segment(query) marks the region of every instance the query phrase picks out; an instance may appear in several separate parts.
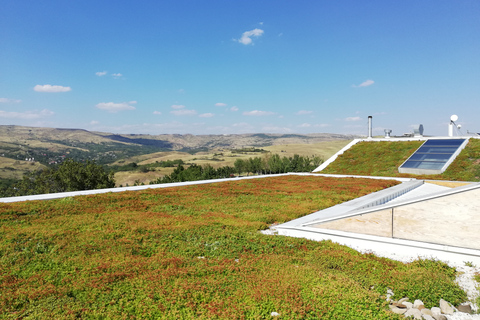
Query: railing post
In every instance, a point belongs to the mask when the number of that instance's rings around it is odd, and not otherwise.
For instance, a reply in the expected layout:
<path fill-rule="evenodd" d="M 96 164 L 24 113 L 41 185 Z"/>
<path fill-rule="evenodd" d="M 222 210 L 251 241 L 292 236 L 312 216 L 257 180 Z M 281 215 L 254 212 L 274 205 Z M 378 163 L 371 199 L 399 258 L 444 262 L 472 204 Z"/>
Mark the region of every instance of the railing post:
<path fill-rule="evenodd" d="M 391 211 L 391 238 L 395 237 L 394 236 L 394 209 L 392 206 Z"/>

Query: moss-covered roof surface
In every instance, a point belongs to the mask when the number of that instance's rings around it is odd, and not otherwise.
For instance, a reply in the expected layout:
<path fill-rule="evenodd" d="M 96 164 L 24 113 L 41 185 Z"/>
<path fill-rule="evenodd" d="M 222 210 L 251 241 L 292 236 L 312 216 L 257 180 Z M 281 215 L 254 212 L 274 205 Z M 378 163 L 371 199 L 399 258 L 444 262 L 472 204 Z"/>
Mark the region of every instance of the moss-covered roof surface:
<path fill-rule="evenodd" d="M 446 180 L 459 181 L 480 181 L 480 139 L 470 139 L 467 145 L 455 160 L 447 169 L 444 173 L 435 175 L 424 175 L 402 174 L 398 172 L 398 168 L 416 149 L 420 147 L 423 141 L 363 141 L 356 144 L 342 154 L 332 163 L 319 173 L 356 175 L 377 176 L 404 177 L 413 177 L 419 179 Z"/>

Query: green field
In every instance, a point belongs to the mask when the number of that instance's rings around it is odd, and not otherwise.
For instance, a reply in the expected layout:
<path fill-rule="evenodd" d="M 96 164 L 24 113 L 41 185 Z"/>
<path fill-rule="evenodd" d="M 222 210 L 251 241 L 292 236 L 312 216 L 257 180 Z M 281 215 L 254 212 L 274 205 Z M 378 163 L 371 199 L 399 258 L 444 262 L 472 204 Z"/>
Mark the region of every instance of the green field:
<path fill-rule="evenodd" d="M 389 311 L 384 298 L 387 288 L 393 289 L 396 295 L 423 300 L 428 308 L 443 298 L 455 305 L 467 298 L 454 281 L 456 271 L 437 261 L 419 260 L 407 264 L 358 252 L 328 241 L 316 242 L 303 239 L 263 235 L 259 231 L 273 224 L 288 221 L 321 209 L 397 184 L 393 181 L 307 176 L 285 176 L 182 187 L 75 197 L 58 200 L 0 204 L 0 318 L 7 319 L 146 319 L 268 319 L 274 311 L 285 319 L 402 319 Z"/>

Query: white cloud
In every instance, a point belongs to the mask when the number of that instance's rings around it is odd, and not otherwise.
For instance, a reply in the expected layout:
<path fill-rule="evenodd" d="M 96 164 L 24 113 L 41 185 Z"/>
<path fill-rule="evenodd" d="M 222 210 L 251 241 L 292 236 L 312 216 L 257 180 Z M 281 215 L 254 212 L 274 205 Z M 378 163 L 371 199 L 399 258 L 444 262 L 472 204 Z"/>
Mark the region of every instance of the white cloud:
<path fill-rule="evenodd" d="M 243 33 L 241 38 L 237 40 L 238 42 L 243 44 L 246 45 L 252 44 L 252 37 L 258 37 L 260 36 L 265 32 L 261 29 L 256 28 L 256 29 L 251 30 Z"/>
<path fill-rule="evenodd" d="M 297 112 L 294 114 L 299 115 L 306 115 L 314 113 L 312 112 L 314 111 L 301 110 Z"/>
<path fill-rule="evenodd" d="M 265 132 L 274 133 L 289 133 L 293 132 L 293 130 L 289 128 L 285 127 L 270 126 L 266 126 L 261 129 Z"/>
<path fill-rule="evenodd" d="M 100 72 L 96 72 L 95 74 L 100 77 L 103 76 L 105 76 L 107 73 L 107 71 L 104 71 Z"/>
<path fill-rule="evenodd" d="M 228 105 L 224 103 L 216 103 L 215 106 L 218 107 L 225 107 Z"/>
<path fill-rule="evenodd" d="M 353 87 L 366 87 L 370 86 L 374 84 L 374 81 L 372 80 L 367 80 L 358 85 L 353 85 Z"/>
<path fill-rule="evenodd" d="M 234 106 L 230 108 L 230 111 L 235 112 L 239 110 L 239 108 L 235 106 Z"/>
<path fill-rule="evenodd" d="M 71 91 L 71 88 L 69 87 L 60 86 L 56 85 L 50 85 L 46 84 L 48 85 L 36 85 L 34 88 L 35 91 L 40 92 L 66 92 Z"/>
<path fill-rule="evenodd" d="M 160 115 L 163 113 L 159 111 L 154 111 L 153 114 L 156 115 Z"/>
<path fill-rule="evenodd" d="M 276 114 L 274 112 L 264 111 L 256 110 L 252 110 L 254 111 L 243 112 L 243 115 L 252 116 L 267 116 Z"/>
<path fill-rule="evenodd" d="M 55 113 L 47 109 L 44 109 L 39 112 L 35 111 L 17 112 L 8 112 L 0 110 L 0 117 L 4 118 L 19 119 L 29 120 L 32 119 L 36 119 L 50 116 L 54 114 Z"/>
<path fill-rule="evenodd" d="M 348 117 L 344 119 L 345 121 L 349 122 L 358 121 L 362 120 L 362 118 L 357 116 L 358 117 Z"/>
<path fill-rule="evenodd" d="M 183 105 L 172 105 L 171 108 L 176 109 L 183 109 L 186 107 Z"/>
<path fill-rule="evenodd" d="M 332 125 L 328 124 L 315 124 L 314 127 L 319 128 L 329 127 Z"/>
<path fill-rule="evenodd" d="M 200 114 L 199 117 L 204 118 L 209 118 L 214 116 L 214 114 L 212 113 L 203 113 L 205 114 Z"/>
<path fill-rule="evenodd" d="M 194 110 L 182 109 L 176 109 L 178 110 L 173 110 L 169 112 L 172 114 L 178 116 L 190 116 L 195 115 L 198 113 Z"/>
<path fill-rule="evenodd" d="M 119 111 L 128 110 L 133 110 L 137 109 L 131 104 L 135 104 L 138 102 L 134 101 L 117 103 L 111 102 L 106 102 L 100 103 L 96 105 L 96 108 L 107 111 L 113 113 L 115 113 Z"/>
<path fill-rule="evenodd" d="M 302 128 L 307 128 L 312 126 L 312 125 L 308 123 L 304 123 L 298 126 Z"/>
<path fill-rule="evenodd" d="M 231 126 L 238 128 L 236 127 L 243 128 L 252 128 L 254 127 L 249 124 L 244 122 L 240 122 L 242 123 L 236 123 Z"/>
<path fill-rule="evenodd" d="M 119 78 L 123 76 L 121 73 L 115 73 L 111 75 L 115 78 Z"/>
<path fill-rule="evenodd" d="M 90 125 L 96 125 L 100 124 L 100 122 L 95 120 L 92 120 L 90 123 Z"/>
<path fill-rule="evenodd" d="M 0 103 L 19 103 L 22 101 L 18 99 L 17 99 L 1 98 L 0 99 Z"/>

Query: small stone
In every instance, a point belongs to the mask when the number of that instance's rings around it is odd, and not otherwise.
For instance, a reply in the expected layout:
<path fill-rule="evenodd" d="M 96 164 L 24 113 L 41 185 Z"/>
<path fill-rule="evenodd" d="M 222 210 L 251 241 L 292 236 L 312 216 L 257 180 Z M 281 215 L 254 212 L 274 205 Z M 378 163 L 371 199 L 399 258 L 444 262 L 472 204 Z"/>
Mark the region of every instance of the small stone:
<path fill-rule="evenodd" d="M 274 317 L 276 317 L 280 315 L 279 313 L 275 312 L 271 312 L 271 316 Z"/>
<path fill-rule="evenodd" d="M 406 305 L 395 302 L 394 301 L 391 305 L 398 308 L 406 309 L 407 307 Z"/>
<path fill-rule="evenodd" d="M 406 308 L 409 309 L 413 308 L 413 304 L 410 302 L 403 302 L 404 305 L 408 307 Z"/>
<path fill-rule="evenodd" d="M 433 307 L 431 308 L 432 316 L 439 315 L 441 314 L 441 309 L 438 307 Z"/>
<path fill-rule="evenodd" d="M 426 315 L 433 316 L 433 314 L 431 310 L 426 308 L 425 308 L 421 309 L 421 311 L 422 315 Z"/>
<path fill-rule="evenodd" d="M 435 320 L 446 320 L 446 318 L 445 316 L 441 314 L 441 309 L 438 307 L 433 307 L 431 308 L 432 316 Z"/>
<path fill-rule="evenodd" d="M 417 300 L 414 301 L 413 307 L 419 309 L 419 306 L 423 306 L 424 304 L 422 301 L 417 299 Z"/>
<path fill-rule="evenodd" d="M 399 308 L 395 306 L 391 305 L 389 305 L 391 311 L 397 314 L 403 314 L 408 310 L 405 308 Z"/>
<path fill-rule="evenodd" d="M 440 308 L 442 313 L 445 314 L 449 315 L 453 315 L 454 310 L 450 303 L 442 299 L 440 299 Z"/>
<path fill-rule="evenodd" d="M 447 320 L 447 318 L 443 315 L 441 313 L 441 309 L 438 307 L 433 307 L 431 308 L 432 316 L 435 320 Z"/>
<path fill-rule="evenodd" d="M 425 320 L 436 320 L 430 315 L 422 314 L 422 318 Z"/>
<path fill-rule="evenodd" d="M 420 305 L 416 308 L 419 310 L 421 310 L 425 309 L 425 306 L 424 305 Z"/>
<path fill-rule="evenodd" d="M 416 319 L 422 319 L 422 315 L 420 311 L 420 310 L 413 308 L 409 309 L 404 313 L 405 318 L 406 317 L 410 317 L 413 316 L 415 320 Z"/>
<path fill-rule="evenodd" d="M 397 302 L 401 304 L 403 304 L 401 303 L 407 302 L 410 300 L 408 299 L 410 298 L 406 297 L 401 299 Z"/>
<path fill-rule="evenodd" d="M 468 305 L 461 305 L 457 306 L 458 311 L 471 314 L 473 313 L 472 310 L 471 306 L 467 304 Z"/>
<path fill-rule="evenodd" d="M 389 301 L 387 302 L 391 301 L 391 297 L 394 296 L 394 292 L 390 289 L 388 288 L 387 290 L 386 301 Z"/>

